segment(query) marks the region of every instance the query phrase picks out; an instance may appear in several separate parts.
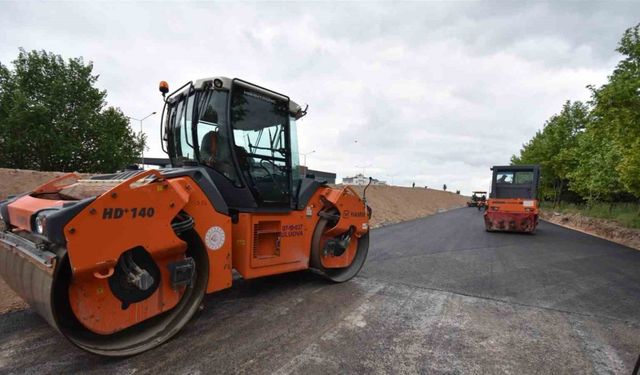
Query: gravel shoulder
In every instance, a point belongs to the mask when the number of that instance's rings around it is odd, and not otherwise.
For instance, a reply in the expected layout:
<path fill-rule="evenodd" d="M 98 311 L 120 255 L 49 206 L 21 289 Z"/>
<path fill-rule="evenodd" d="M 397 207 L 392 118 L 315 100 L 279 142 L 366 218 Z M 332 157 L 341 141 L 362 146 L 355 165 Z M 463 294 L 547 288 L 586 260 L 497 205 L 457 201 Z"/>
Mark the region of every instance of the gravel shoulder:
<path fill-rule="evenodd" d="M 640 250 L 640 229 L 626 228 L 615 222 L 609 220 L 597 218 L 587 217 L 577 214 L 558 213 L 556 212 L 543 210 L 541 213 L 541 218 L 555 224 L 586 233 L 639 250 Z"/>

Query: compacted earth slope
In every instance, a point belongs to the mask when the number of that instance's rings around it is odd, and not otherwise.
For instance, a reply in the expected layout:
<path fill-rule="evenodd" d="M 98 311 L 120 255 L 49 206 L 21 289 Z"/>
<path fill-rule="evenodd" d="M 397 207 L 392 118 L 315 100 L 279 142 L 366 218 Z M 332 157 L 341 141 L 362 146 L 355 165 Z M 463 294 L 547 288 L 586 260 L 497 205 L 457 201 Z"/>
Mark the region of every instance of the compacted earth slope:
<path fill-rule="evenodd" d="M 424 217 L 439 212 L 448 210 L 453 208 L 464 207 L 469 197 L 459 195 L 454 193 L 431 189 L 406 187 L 388 186 L 381 185 L 379 186 L 370 186 L 367 190 L 366 198 L 369 206 L 371 206 L 373 213 L 371 220 L 371 226 L 376 227 Z M 354 185 L 354 189 L 362 196 L 364 187 Z"/>

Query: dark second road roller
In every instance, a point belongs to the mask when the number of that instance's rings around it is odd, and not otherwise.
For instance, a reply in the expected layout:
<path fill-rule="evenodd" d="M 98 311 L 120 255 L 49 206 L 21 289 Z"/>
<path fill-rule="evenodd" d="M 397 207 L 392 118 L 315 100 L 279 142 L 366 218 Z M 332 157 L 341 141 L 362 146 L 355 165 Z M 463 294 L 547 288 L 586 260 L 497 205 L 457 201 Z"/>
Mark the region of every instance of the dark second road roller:
<path fill-rule="evenodd" d="M 489 199 L 486 204 L 484 218 L 486 231 L 493 232 L 510 232 L 533 233 L 538 225 L 539 211 L 538 191 L 540 175 L 540 165 L 513 165 L 511 166 L 492 166 L 492 187 Z"/>

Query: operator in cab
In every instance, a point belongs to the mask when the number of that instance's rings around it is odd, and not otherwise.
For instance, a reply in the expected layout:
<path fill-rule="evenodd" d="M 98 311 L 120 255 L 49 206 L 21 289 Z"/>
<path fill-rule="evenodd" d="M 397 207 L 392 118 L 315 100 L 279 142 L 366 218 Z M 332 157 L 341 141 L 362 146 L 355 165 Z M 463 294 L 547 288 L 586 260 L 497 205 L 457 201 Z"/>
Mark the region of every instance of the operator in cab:
<path fill-rule="evenodd" d="M 225 146 L 224 142 L 224 138 L 217 127 L 218 117 L 216 111 L 208 109 L 201 120 L 216 126 L 215 130 L 207 131 L 200 142 L 200 162 L 222 173 L 231 179 L 235 174 L 232 160 L 229 152 L 221 152 Z M 243 147 L 235 146 L 234 148 L 240 167 L 244 170 L 249 170 L 248 159 L 248 154 Z"/>

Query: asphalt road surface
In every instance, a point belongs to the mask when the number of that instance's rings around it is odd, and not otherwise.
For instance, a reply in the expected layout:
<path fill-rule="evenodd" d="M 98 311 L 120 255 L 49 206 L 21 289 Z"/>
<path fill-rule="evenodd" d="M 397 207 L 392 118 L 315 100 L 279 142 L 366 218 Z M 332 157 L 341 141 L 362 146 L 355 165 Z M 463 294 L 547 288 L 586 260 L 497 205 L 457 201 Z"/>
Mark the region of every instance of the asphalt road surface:
<path fill-rule="evenodd" d="M 542 222 L 536 235 L 485 233 L 480 213 L 473 208 L 452 211 L 418 220 L 372 231 L 369 259 L 359 277 L 345 284 L 330 284 L 312 273 L 303 272 L 249 281 L 238 280 L 232 289 L 205 297 L 204 308 L 178 336 L 159 348 L 132 358 L 115 360 L 93 356 L 76 349 L 29 310 L 0 316 L 0 373 L 110 373 L 126 374 L 239 373 L 252 374 L 401 373 L 622 374 L 630 374 L 640 351 L 640 252 L 600 239 Z"/>

